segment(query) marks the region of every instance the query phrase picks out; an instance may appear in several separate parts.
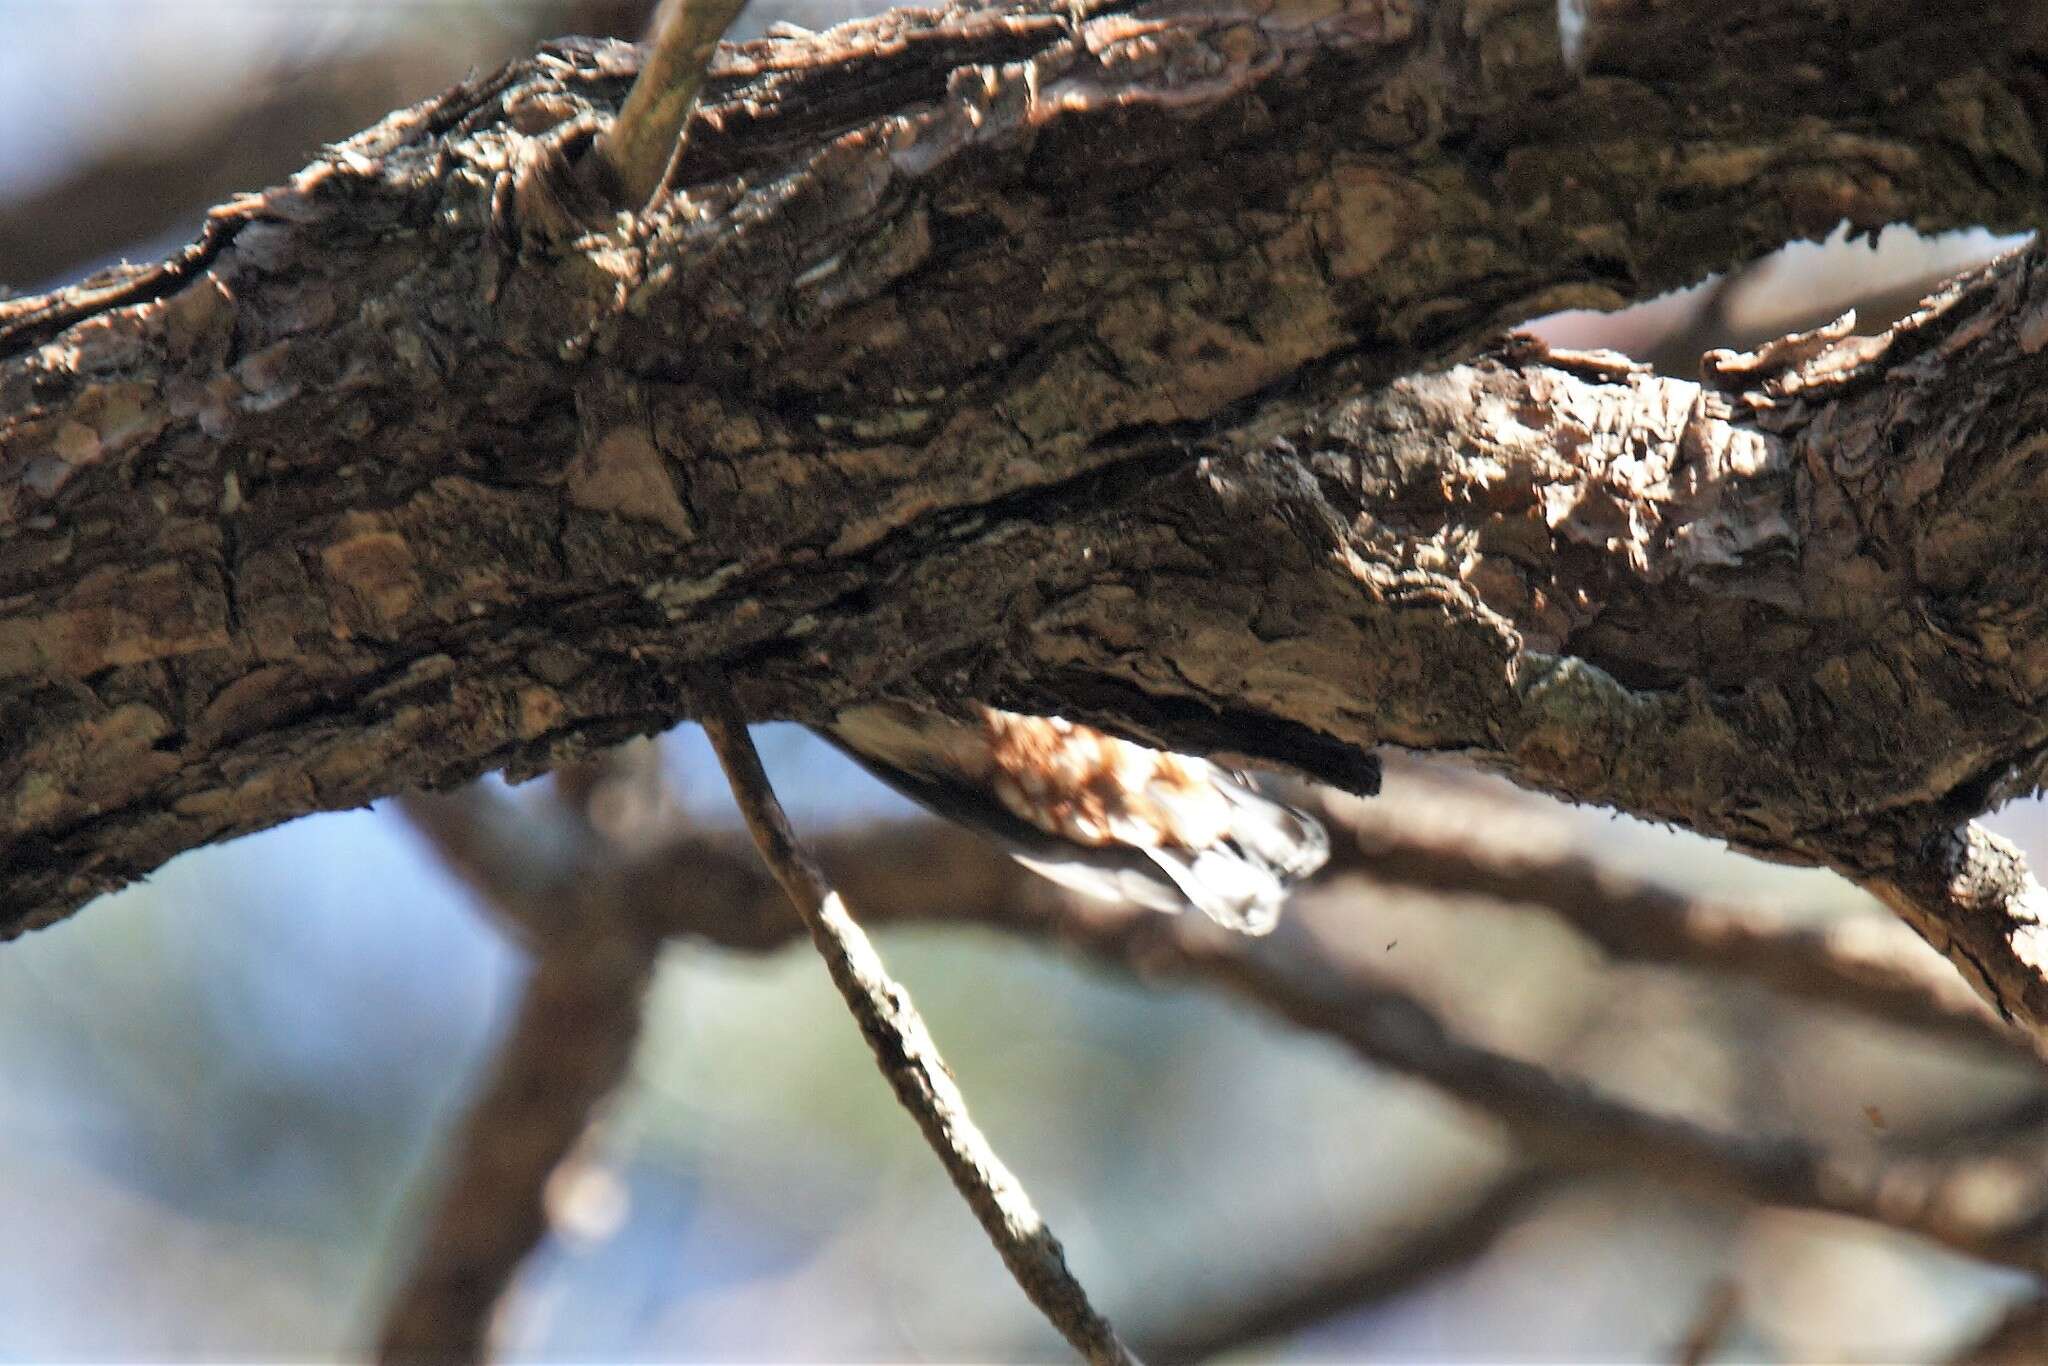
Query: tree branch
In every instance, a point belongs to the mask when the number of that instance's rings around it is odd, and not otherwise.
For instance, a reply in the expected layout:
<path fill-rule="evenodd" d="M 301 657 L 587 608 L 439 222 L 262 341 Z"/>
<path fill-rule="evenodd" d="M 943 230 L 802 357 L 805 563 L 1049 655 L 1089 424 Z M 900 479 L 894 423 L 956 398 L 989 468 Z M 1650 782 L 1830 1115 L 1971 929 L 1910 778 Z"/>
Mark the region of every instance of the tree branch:
<path fill-rule="evenodd" d="M 1697 897 L 1647 879 L 1622 875 L 1586 854 L 1524 807 L 1484 798 L 1454 798 L 1424 777 L 1405 781 L 1403 802 L 1325 802 L 1324 819 L 1356 841 L 1332 858 L 1335 868 L 1361 871 L 1384 882 L 1413 884 L 1443 893 L 1477 895 L 1548 910 L 1614 958 L 1726 973 L 1761 982 L 1778 992 L 2004 1051 L 2026 1047 L 2023 1037 L 2003 1024 L 1955 972 L 1900 923 L 1876 916 L 1802 925 L 1766 906 Z"/>
<path fill-rule="evenodd" d="M 2037 1180 L 2012 1180 L 2012 1163 L 1998 1153 L 1947 1158 L 1908 1154 L 1844 1158 L 1799 1137 L 1727 1134 L 1634 1106 L 1577 1081 L 1455 1037 L 1418 1001 L 1356 962 L 1336 962 L 1304 942 L 1318 935 L 1295 915 L 1272 940 L 1246 941 L 1190 919 L 1071 897 L 956 828 L 922 821 L 823 840 L 819 851 L 845 894 L 869 909 L 871 923 L 982 925 L 1038 941 L 1065 944 L 1105 964 L 1151 981 L 1182 980 L 1223 989 L 1252 1007 L 1344 1044 L 1370 1064 L 1414 1077 L 1503 1124 L 1523 1147 L 1552 1164 L 1577 1170 L 1613 1167 L 1717 1197 L 1834 1212 L 1911 1232 L 1986 1260 L 2048 1273 L 2048 1194 Z M 693 838 L 662 847 L 618 870 L 648 928 L 754 952 L 782 947 L 803 930 L 778 889 L 728 840 Z"/>
<path fill-rule="evenodd" d="M 640 1034 L 644 1001 L 661 942 L 627 913 L 626 888 L 604 872 L 640 853 L 629 822 L 601 827 L 592 808 L 619 791 L 644 790 L 657 773 L 651 746 L 638 753 L 616 751 L 575 773 L 548 820 L 523 816 L 477 788 L 449 798 L 409 797 L 404 806 L 415 825 L 517 939 L 534 949 L 536 959 L 509 1036 L 498 1050 L 488 1085 L 470 1108 L 455 1141 L 409 1273 L 387 1311 L 377 1352 L 383 1362 L 482 1361 L 517 1269 L 547 1231 L 547 1193 L 625 1074 Z M 640 836 L 674 825 L 672 803 L 643 803 Z"/>
<path fill-rule="evenodd" d="M 1259 1298 L 1238 1306 L 1192 1305 L 1185 1321 L 1145 1345 L 1145 1359 L 1165 1363 L 1203 1362 L 1287 1336 L 1326 1321 L 1385 1302 L 1480 1258 L 1544 1196 L 1555 1193 L 1562 1183 L 1559 1173 L 1538 1168 L 1514 1172 L 1493 1182 L 1437 1222 L 1396 1240 L 1326 1253 L 1322 1263 L 1277 1286 L 1259 1286 Z"/>
<path fill-rule="evenodd" d="M 565 146 L 603 127 L 633 71 L 627 48 L 569 47 L 385 121 L 278 190 L 218 209 L 200 243 L 168 263 L 0 310 L 0 925 L 36 927 L 193 845 L 402 788 L 537 766 L 711 706 L 705 677 L 734 677 L 745 714 L 815 719 L 859 696 L 968 697 L 1096 721 L 1139 739 L 1239 753 L 1358 787 L 1375 744 L 1463 752 L 1540 788 L 1678 823 L 1779 858 L 1832 865 L 1881 892 L 2009 1018 L 2048 1041 L 2048 989 L 2033 893 L 1964 822 L 2043 778 L 2048 625 L 2041 612 L 2045 269 L 2034 249 L 1982 273 L 1879 341 L 1807 338 L 1714 362 L 1702 387 L 1526 347 L 1388 385 L 1419 362 L 1471 352 L 1497 324 L 1566 304 L 1618 304 L 1836 223 L 2028 226 L 2043 204 L 2046 13 L 2034 3 L 1599 5 L 1581 79 L 1559 61 L 1552 4 L 1358 1 L 1334 13 L 1026 2 L 1000 11 L 918 11 L 724 50 L 671 198 L 634 222 L 564 244 L 521 228 Z"/>
<path fill-rule="evenodd" d="M 641 1005 L 654 962 L 653 946 L 596 933 L 579 948 L 562 947 L 539 956 L 523 992 L 519 1012 L 484 1093 L 474 1102 L 452 1147 L 448 1168 L 410 1273 L 387 1314 L 378 1348 L 379 1361 L 415 1363 L 475 1362 L 485 1360 L 496 1308 L 519 1266 L 548 1229 L 544 1197 L 549 1182 L 624 1074 L 640 1031 Z"/>

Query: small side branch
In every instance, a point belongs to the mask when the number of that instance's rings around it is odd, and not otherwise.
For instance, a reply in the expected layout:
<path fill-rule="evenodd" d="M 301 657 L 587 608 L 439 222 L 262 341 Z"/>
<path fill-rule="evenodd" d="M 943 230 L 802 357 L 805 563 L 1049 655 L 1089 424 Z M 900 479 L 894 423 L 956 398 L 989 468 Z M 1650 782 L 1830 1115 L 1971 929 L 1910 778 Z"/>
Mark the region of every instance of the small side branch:
<path fill-rule="evenodd" d="M 873 946 L 797 840 L 772 789 L 743 723 L 727 713 L 703 721 L 748 827 L 767 864 L 804 921 L 832 979 L 849 1006 L 902 1104 L 909 1110 L 1024 1292 L 1083 1357 L 1092 1363 L 1128 1363 L 1136 1360 L 1069 1270 L 1061 1246 L 1042 1219 L 1015 1175 L 1004 1165 L 970 1117 L 965 1102 L 907 991 L 890 977 Z"/>
<path fill-rule="evenodd" d="M 744 6 L 746 0 L 667 0 L 657 17 L 646 61 L 613 125 L 596 140 L 595 150 L 619 185 L 621 206 L 636 209 L 646 206 L 659 192 L 668 167 L 681 145 L 683 131 L 720 38 Z"/>
<path fill-rule="evenodd" d="M 2008 842 L 1972 823 L 1912 851 L 1892 868 L 1865 879 L 1863 883 L 1950 961 L 2003 1018 L 2026 1027 L 2037 1051 L 2048 1057 L 2048 948 L 2048 893 L 2032 874 L 2022 853 Z"/>

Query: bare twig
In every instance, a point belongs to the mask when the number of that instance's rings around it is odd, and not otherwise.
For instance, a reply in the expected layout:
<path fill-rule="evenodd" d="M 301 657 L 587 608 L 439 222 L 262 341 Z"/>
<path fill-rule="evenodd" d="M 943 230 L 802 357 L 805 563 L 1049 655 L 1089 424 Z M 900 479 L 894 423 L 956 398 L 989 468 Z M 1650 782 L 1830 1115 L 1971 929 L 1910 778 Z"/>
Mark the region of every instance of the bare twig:
<path fill-rule="evenodd" d="M 1063 1250 L 1034 1207 L 1022 1185 L 997 1156 L 968 1114 L 966 1104 L 905 988 L 891 978 L 868 939 L 793 834 L 743 724 L 729 715 L 706 717 L 703 723 L 762 856 L 803 920 L 825 964 L 903 1105 L 909 1110 L 1025 1293 L 1084 1358 L 1095 1363 L 1135 1361 L 1066 1266 Z"/>
<path fill-rule="evenodd" d="M 1293 1334 L 1321 1322 L 1387 1301 L 1483 1256 L 1536 1203 L 1556 1189 L 1564 1176 L 1558 1171 L 1532 1167 L 1511 1173 L 1488 1185 L 1432 1225 L 1397 1240 L 1332 1252 L 1317 1266 L 1282 1285 L 1259 1287 L 1261 1298 L 1248 1303 L 1189 1315 L 1190 1321 L 1176 1324 L 1170 1334 L 1146 1342 L 1146 1358 L 1162 1362 L 1198 1362 Z"/>
<path fill-rule="evenodd" d="M 1893 1022 L 2006 1051 L 2032 1052 L 2025 1039 L 2004 1024 L 1952 968 L 1893 917 L 1870 916 L 1803 926 L 1764 906 L 1713 901 L 1615 871 L 1572 848 L 1561 832 L 1524 821 L 1502 821 L 1500 800 L 1439 790 L 1427 794 L 1427 819 L 1418 819 L 1411 803 L 1343 802 L 1325 806 L 1332 824 L 1352 832 L 1354 841 L 1342 842 L 1331 866 L 1440 891 L 1475 894 L 1550 911 L 1615 958 L 1677 965 L 1743 976 L 1794 997 L 1855 1010 Z"/>
<path fill-rule="evenodd" d="M 647 58 L 614 123 L 597 139 L 594 150 L 616 179 L 621 191 L 620 205 L 637 209 L 649 203 L 661 188 L 668 167 L 680 146 L 684 129 L 719 39 L 744 7 L 745 0 L 665 0 L 654 22 Z"/>

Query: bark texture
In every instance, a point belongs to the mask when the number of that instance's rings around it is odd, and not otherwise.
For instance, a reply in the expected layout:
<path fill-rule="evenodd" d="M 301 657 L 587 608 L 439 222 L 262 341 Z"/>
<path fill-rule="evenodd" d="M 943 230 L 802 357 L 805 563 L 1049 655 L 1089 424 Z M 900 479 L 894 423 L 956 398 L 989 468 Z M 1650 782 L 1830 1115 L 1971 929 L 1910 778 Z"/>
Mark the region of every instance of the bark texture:
<path fill-rule="evenodd" d="M 2034 248 L 1951 290 L 1879 340 L 1824 333 L 1709 362 L 1701 386 L 1489 338 L 1504 324 L 1567 305 L 1619 305 L 1834 225 L 2033 226 L 2048 182 L 2048 10 L 2027 0 L 1931 7 L 1903 0 L 1592 4 L 1582 75 L 1562 63 L 1550 0 L 1169 1 L 902 13 L 725 50 L 665 205 L 643 218 L 591 218 L 559 170 L 604 124 L 635 69 L 626 45 L 566 45 L 383 122 L 276 190 L 226 204 L 175 260 L 0 310 L 0 932 L 43 925 L 195 844 L 500 766 L 520 771 L 691 715 L 729 687 L 748 716 L 810 718 L 877 692 L 1062 712 L 1173 746 L 1230 751 L 1364 788 L 1377 744 L 1466 753 L 1543 789 L 1691 826 L 1767 855 L 1839 867 L 1884 894 L 2006 1014 L 2048 1038 L 2048 963 L 2037 885 L 1967 818 L 2041 782 L 2048 629 L 2041 607 L 2048 268 Z"/>

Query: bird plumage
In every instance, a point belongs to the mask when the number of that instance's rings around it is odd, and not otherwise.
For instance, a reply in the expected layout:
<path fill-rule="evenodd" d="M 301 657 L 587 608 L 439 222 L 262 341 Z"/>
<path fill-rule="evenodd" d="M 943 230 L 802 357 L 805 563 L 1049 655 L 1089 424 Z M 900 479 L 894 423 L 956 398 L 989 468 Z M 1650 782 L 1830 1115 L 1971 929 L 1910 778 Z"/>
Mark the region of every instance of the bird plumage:
<path fill-rule="evenodd" d="M 963 716 L 879 702 L 840 713 L 822 733 L 873 773 L 931 810 L 994 837 L 1021 863 L 1057 882 L 1083 892 L 1173 912 L 1193 906 L 1225 926 L 1251 935 L 1272 929 L 1291 887 L 1324 864 L 1328 838 L 1317 820 L 1260 792 L 1250 778 L 1198 758 L 1150 749 L 1070 721 L 980 707 Z"/>

